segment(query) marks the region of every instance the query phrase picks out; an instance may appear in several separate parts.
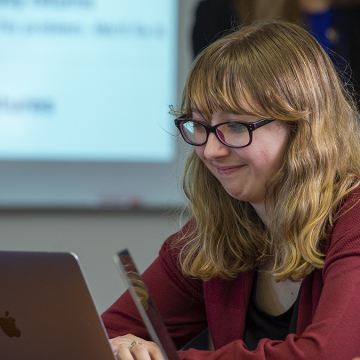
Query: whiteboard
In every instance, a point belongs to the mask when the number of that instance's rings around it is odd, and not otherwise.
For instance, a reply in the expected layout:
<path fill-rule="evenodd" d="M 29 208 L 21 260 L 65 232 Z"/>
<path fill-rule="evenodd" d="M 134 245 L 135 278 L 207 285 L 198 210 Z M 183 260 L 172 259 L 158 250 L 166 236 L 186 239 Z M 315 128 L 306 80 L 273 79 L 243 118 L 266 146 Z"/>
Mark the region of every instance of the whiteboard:
<path fill-rule="evenodd" d="M 178 179 L 181 167 L 178 162 L 178 138 L 168 106 L 177 102 L 179 90 L 178 37 L 178 4 L 175 0 L 35 0 L 2 0 L 0 6 L 0 208 L 155 208 L 181 206 L 183 200 Z"/>

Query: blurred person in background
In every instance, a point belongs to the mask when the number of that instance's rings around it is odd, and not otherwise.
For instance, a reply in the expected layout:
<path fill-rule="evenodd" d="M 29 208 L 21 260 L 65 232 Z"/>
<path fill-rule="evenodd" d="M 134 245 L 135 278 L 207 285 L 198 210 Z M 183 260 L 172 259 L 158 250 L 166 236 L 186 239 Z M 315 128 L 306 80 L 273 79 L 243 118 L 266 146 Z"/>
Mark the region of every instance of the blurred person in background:
<path fill-rule="evenodd" d="M 342 75 L 344 83 L 352 85 L 355 91 L 355 97 L 359 103 L 360 99 L 360 0 L 238 0 L 202 0 L 196 10 L 196 17 L 192 35 L 193 55 L 197 56 L 206 46 L 235 29 L 240 25 L 247 25 L 257 20 L 266 19 L 284 19 L 304 26 L 319 42 L 332 59 L 335 65 Z"/>

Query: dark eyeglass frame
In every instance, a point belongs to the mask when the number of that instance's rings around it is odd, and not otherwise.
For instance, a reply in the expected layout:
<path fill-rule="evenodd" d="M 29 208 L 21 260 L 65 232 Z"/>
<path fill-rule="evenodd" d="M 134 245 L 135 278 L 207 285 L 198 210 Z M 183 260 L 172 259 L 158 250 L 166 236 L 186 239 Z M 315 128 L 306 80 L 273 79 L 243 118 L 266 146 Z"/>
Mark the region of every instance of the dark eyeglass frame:
<path fill-rule="evenodd" d="M 253 136 L 252 138 L 252 133 L 257 129 L 276 120 L 272 118 L 264 118 L 252 123 L 247 122 L 235 121 L 224 122 L 213 126 L 209 126 L 199 121 L 190 118 L 186 118 L 186 115 L 184 115 L 174 120 L 176 126 L 179 130 L 185 142 L 191 145 L 196 146 L 200 146 L 204 145 L 208 141 L 209 133 L 214 133 L 218 140 L 223 144 L 231 148 L 241 148 L 249 146 L 252 142 Z M 244 125 L 247 129 L 249 133 L 249 140 L 248 144 L 241 146 L 233 146 L 226 143 L 220 137 L 217 132 L 218 127 L 225 124 L 240 124 Z M 182 124 L 189 121 L 191 121 L 202 125 L 205 129 L 207 134 L 204 142 L 200 144 L 194 144 L 188 140 L 183 132 L 182 128 Z"/>

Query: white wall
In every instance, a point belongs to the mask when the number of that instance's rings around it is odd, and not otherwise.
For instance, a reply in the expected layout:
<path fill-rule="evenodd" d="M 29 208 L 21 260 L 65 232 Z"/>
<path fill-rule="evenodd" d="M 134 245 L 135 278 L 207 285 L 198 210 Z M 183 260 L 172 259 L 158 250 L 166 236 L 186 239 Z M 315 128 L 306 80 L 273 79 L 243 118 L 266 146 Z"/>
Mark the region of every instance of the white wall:
<path fill-rule="evenodd" d="M 163 214 L 159 212 L 128 213 L 114 212 L 77 212 L 41 211 L 27 212 L 0 212 L 0 236 L 1 250 L 30 251 L 57 251 L 74 252 L 78 255 L 99 311 L 104 311 L 125 289 L 122 279 L 115 266 L 112 255 L 123 248 L 128 246 L 142 272 L 155 258 L 163 241 L 172 233 L 178 230 L 179 226 L 171 214 Z"/>
<path fill-rule="evenodd" d="M 112 259 L 112 254 L 127 246 L 133 254 L 141 272 L 155 259 L 163 241 L 172 233 L 180 229 L 177 223 L 178 215 L 162 212 L 69 211 L 41 210 L 28 211 L 16 210 L 9 211 L 1 210 L 0 215 L 0 250 L 63 251 L 71 251 L 77 253 L 81 263 L 99 311 L 102 312 L 126 289 Z M 190 30 L 193 23 L 193 11 L 199 0 L 179 0 L 179 45 L 181 56 L 179 60 L 179 87 L 183 87 L 185 77 L 192 60 L 190 42 Z"/>

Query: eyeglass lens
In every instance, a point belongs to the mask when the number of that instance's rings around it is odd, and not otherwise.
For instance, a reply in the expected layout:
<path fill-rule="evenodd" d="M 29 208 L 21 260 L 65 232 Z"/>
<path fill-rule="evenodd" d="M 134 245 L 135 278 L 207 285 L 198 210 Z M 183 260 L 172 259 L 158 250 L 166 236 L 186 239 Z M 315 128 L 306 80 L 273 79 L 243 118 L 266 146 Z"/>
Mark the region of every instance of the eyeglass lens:
<path fill-rule="evenodd" d="M 217 135 L 220 141 L 228 145 L 233 146 L 244 146 L 248 144 L 250 140 L 250 134 L 246 126 L 240 123 L 233 122 L 220 125 L 216 130 Z M 205 127 L 199 123 L 192 121 L 187 121 L 182 123 L 182 131 L 184 136 L 188 142 L 194 145 L 200 145 L 206 142 L 207 138 L 207 132 Z"/>

